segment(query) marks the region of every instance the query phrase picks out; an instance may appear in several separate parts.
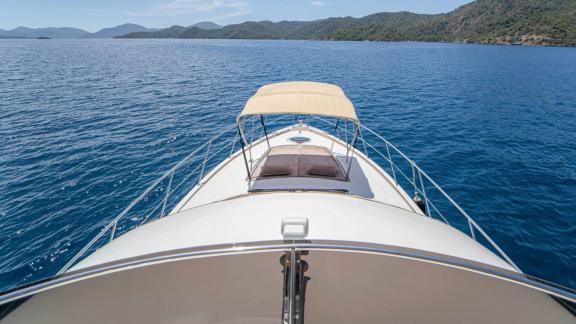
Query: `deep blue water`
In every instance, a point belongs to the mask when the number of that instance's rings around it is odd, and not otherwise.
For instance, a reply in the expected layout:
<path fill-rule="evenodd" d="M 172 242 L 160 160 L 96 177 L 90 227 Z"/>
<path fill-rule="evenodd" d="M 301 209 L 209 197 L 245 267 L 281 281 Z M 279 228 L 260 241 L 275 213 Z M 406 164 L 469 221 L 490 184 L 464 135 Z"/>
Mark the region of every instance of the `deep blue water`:
<path fill-rule="evenodd" d="M 464 207 L 526 272 L 576 289 L 576 48 L 518 47 L 447 44 L 281 41 L 110 40 L 1 40 L 0 53 L 0 289 L 52 275 L 102 227 L 159 175 L 214 133 L 219 126 L 231 124 L 247 98 L 262 84 L 287 80 L 314 80 L 341 84 L 356 105 L 361 121 L 389 138 L 416 161 Z"/>

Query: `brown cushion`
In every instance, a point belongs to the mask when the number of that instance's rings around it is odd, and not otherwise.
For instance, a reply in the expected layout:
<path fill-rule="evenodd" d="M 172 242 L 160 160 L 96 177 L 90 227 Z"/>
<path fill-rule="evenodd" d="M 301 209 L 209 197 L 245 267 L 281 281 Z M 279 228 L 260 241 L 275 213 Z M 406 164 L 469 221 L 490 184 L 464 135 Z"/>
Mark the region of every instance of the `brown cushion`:
<path fill-rule="evenodd" d="M 345 177 L 338 163 L 328 150 L 322 147 L 289 145 L 291 146 L 285 146 L 273 147 L 269 153 L 258 166 L 253 175 L 256 178 L 291 177 L 315 177 L 343 181 Z"/>
<path fill-rule="evenodd" d="M 287 176 L 291 174 L 290 169 L 290 168 L 285 166 L 279 165 L 264 165 L 261 170 L 260 176 L 264 177 L 281 176 Z"/>
<path fill-rule="evenodd" d="M 298 172 L 298 160 L 299 158 L 297 154 L 275 154 L 273 155 L 269 155 L 264 159 L 255 172 L 255 176 L 264 178 L 267 177 L 279 177 L 296 176 Z"/>
<path fill-rule="evenodd" d="M 337 169 L 335 166 L 331 165 L 312 165 L 307 169 L 307 174 L 313 176 L 328 177 L 333 178 L 337 176 Z"/>

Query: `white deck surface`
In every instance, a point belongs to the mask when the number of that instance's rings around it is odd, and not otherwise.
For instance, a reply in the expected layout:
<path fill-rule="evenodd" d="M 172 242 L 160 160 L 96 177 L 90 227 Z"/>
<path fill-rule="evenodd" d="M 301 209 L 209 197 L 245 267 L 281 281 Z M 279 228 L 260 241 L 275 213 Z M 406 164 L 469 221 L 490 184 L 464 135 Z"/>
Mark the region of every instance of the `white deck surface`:
<path fill-rule="evenodd" d="M 158 220 L 126 233 L 100 249 L 77 265 L 73 270 L 121 259 L 183 248 L 224 244 L 282 240 L 281 227 L 282 219 L 294 217 L 307 218 L 309 223 L 309 233 L 306 240 L 330 240 L 373 243 L 423 250 L 476 261 L 506 269 L 513 270 L 508 264 L 481 245 L 455 229 L 441 222 L 394 206 L 337 193 L 262 193 L 234 199 L 186 210 L 178 214 Z"/>
<path fill-rule="evenodd" d="M 413 212 L 422 213 L 405 192 L 394 184 L 394 180 L 383 170 L 357 150 L 355 151 L 350 172 L 350 181 L 346 182 L 313 178 L 290 178 L 248 181 L 244 162 L 241 151 L 236 152 L 233 156 L 218 166 L 201 181 L 200 185 L 193 189 L 172 212 L 172 213 L 247 194 L 251 190 L 258 189 L 262 190 L 287 189 L 330 190 L 330 189 L 347 190 L 349 194 L 399 207 Z M 335 156 L 345 170 L 347 166 L 345 144 L 318 130 L 312 128 L 311 130 L 288 130 L 270 134 L 270 146 L 295 145 L 289 139 L 296 136 L 304 136 L 309 137 L 310 141 L 301 145 L 321 146 L 331 149 Z M 259 160 L 269 150 L 266 141 L 261 141 L 252 148 L 252 167 L 256 166 Z"/>

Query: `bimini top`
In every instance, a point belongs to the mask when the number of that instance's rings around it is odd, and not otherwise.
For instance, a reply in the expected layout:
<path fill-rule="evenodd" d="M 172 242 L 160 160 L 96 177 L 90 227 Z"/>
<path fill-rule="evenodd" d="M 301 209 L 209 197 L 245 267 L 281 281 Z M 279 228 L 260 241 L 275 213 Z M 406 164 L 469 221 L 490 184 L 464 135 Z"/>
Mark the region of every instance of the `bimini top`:
<path fill-rule="evenodd" d="M 347 119 L 358 122 L 354 107 L 352 103 L 346 96 L 341 88 L 335 85 L 315 82 L 285 82 L 266 85 L 257 90 L 255 95 L 250 98 L 238 118 L 245 116 L 257 115 L 282 114 L 321 115 Z"/>

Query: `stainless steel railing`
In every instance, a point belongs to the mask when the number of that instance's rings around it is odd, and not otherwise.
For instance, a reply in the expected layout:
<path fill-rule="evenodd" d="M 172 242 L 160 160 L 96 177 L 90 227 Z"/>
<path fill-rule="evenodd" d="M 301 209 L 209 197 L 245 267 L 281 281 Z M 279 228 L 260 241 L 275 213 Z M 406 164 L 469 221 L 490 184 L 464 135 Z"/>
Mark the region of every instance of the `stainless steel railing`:
<path fill-rule="evenodd" d="M 105 235 L 109 233 L 109 242 L 117 238 L 120 225 L 131 213 L 141 215 L 133 217 L 139 221 L 131 225 L 130 229 L 143 225 L 149 222 L 166 216 L 172 197 L 184 195 L 202 180 L 209 166 L 213 166 L 232 155 L 239 139 L 235 130 L 237 125 L 230 125 L 207 141 L 202 144 L 158 178 L 111 221 L 106 225 L 64 265 L 58 273 L 59 275 L 67 271 L 100 242 Z M 466 212 L 425 172 L 413 161 L 394 145 L 378 133 L 365 126 L 361 125 L 359 131 L 358 143 L 362 145 L 364 153 L 368 158 L 371 152 L 386 162 L 382 167 L 393 177 L 395 184 L 407 192 L 412 188 L 416 197 L 421 197 L 425 205 L 424 212 L 426 216 L 436 218 L 454 227 L 460 217 L 467 225 L 467 231 L 463 231 L 473 239 L 493 250 L 516 269 L 521 270 L 512 260 L 478 224 L 470 215 Z M 263 135 L 263 131 L 257 123 L 253 122 L 251 131 L 245 136 L 250 145 Z M 347 143 L 353 135 L 352 130 L 346 125 L 336 128 L 337 136 L 342 136 Z M 450 207 L 456 210 L 456 219 L 447 216 L 446 207 Z M 333 126 L 333 122 L 321 117 L 313 116 L 313 118 Z M 370 143 L 365 139 L 364 132 L 378 141 Z M 437 198 L 441 198 L 445 201 L 443 209 L 438 203 Z M 270 122 L 274 123 L 286 117 L 282 117 Z M 189 181 L 193 176 L 198 176 L 194 181 Z M 436 192 L 436 197 L 432 198 L 432 191 Z"/>
<path fill-rule="evenodd" d="M 364 125 L 360 125 L 358 140 L 362 145 L 365 155 L 369 158 L 369 152 L 373 152 L 382 159 L 387 162 L 387 166 L 380 166 L 388 170 L 394 180 L 395 185 L 401 187 L 405 192 L 409 192 L 409 189 L 413 189 L 416 197 L 423 199 L 425 205 L 424 212 L 428 217 L 438 218 L 449 225 L 456 227 L 449 221 L 450 217 L 446 216 L 446 211 L 442 212 L 436 199 L 431 198 L 431 190 L 437 192 L 436 196 L 445 200 L 445 204 L 455 209 L 458 216 L 462 218 L 467 224 L 468 231 L 462 231 L 476 241 L 493 250 L 501 256 L 508 263 L 517 270 L 522 271 L 512 260 L 496 243 L 474 219 L 424 171 L 412 160 L 398 148 L 381 135 Z M 349 136 L 353 136 L 353 132 L 345 126 L 338 126 L 336 130 L 343 133 L 343 140 L 347 141 Z M 375 138 L 380 142 L 374 143 L 370 143 L 365 139 L 364 132 Z M 330 125 L 334 124 L 330 121 L 322 117 L 312 116 L 316 119 L 324 122 Z M 402 187 L 402 180 L 404 180 L 404 186 L 409 185 L 409 188 Z M 398 160 L 402 160 L 404 167 L 403 169 L 401 164 Z M 487 244 L 483 243 L 480 239 L 485 240 Z"/>

